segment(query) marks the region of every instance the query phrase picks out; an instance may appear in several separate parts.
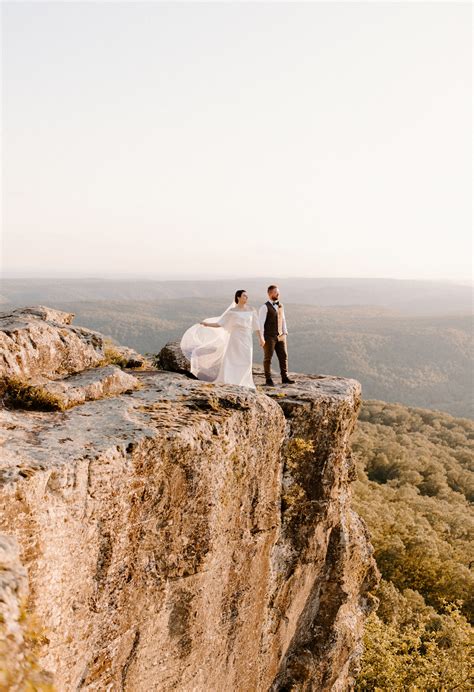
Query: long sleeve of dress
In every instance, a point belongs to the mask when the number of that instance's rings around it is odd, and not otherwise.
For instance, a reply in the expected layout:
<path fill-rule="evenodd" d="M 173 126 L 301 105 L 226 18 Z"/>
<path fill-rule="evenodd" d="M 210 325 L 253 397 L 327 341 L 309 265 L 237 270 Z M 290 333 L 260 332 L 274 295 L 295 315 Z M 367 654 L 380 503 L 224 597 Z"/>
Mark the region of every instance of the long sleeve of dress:
<path fill-rule="evenodd" d="M 218 324 L 222 327 L 228 330 L 231 324 L 232 320 L 232 315 L 230 312 L 226 312 L 216 323 Z"/>
<path fill-rule="evenodd" d="M 283 316 L 282 325 L 283 334 L 288 335 L 288 333 L 286 321 L 285 312 L 283 312 Z"/>
<path fill-rule="evenodd" d="M 252 310 L 252 330 L 255 331 L 259 330 L 262 331 L 260 325 L 259 319 L 258 319 L 256 310 Z"/>
<path fill-rule="evenodd" d="M 264 304 L 260 307 L 259 311 L 258 316 L 260 328 L 262 335 L 264 334 L 264 326 L 267 314 L 268 309 L 266 304 Z"/>

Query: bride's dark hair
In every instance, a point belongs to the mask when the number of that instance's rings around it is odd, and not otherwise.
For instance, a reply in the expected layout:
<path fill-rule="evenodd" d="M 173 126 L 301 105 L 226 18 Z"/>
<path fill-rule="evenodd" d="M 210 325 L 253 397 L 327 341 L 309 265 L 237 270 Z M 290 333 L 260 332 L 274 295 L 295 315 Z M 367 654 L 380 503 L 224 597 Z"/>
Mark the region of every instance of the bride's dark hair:
<path fill-rule="evenodd" d="M 238 304 L 239 300 L 239 299 L 244 292 L 245 294 L 246 290 L 244 289 L 240 289 L 235 292 L 234 302 Z"/>

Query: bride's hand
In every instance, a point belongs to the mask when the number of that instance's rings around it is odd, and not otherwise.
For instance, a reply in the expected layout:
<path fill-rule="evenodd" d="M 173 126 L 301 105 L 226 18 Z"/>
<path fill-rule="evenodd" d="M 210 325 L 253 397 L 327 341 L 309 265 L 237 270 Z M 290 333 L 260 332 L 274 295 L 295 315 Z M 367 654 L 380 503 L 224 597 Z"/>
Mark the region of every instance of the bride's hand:
<path fill-rule="evenodd" d="M 203 321 L 199 323 L 200 325 L 205 327 L 208 326 L 206 322 L 204 321 Z"/>

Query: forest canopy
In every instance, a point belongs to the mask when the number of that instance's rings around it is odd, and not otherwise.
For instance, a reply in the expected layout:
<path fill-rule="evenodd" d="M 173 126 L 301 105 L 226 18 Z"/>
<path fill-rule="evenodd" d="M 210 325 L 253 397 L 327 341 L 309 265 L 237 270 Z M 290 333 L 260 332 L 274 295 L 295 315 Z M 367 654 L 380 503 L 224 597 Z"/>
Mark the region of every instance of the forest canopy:
<path fill-rule="evenodd" d="M 352 440 L 352 449 L 358 476 L 353 488 L 353 505 L 368 524 L 377 563 L 383 577 L 377 596 L 380 601 L 378 610 L 369 617 L 365 632 L 365 649 L 357 689 L 472 689 L 472 643 L 474 612 L 473 538 L 474 534 L 474 514 L 470 503 L 474 496 L 474 423 L 468 419 L 456 418 L 442 412 L 405 406 L 367 399 L 363 404 Z"/>

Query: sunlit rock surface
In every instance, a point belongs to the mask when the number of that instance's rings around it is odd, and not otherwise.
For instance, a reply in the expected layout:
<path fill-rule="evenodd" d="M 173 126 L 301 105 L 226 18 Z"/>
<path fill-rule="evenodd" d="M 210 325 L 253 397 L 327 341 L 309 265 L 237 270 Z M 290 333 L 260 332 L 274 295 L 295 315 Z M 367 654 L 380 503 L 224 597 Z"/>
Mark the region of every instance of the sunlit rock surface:
<path fill-rule="evenodd" d="M 64 412 L 1 410 L 0 531 L 16 538 L 29 581 L 29 606 L 48 631 L 49 643 L 42 652 L 41 665 L 52 673 L 58 690 L 80 689 L 95 690 L 346 690 L 352 687 L 359 663 L 364 619 L 374 606 L 374 592 L 379 578 L 364 522 L 350 508 L 350 485 L 355 473 L 347 445 L 360 405 L 360 384 L 355 380 L 325 376 L 291 375 L 296 384 L 264 389 L 262 375 L 256 370 L 257 392 L 238 386 L 206 384 L 175 372 L 151 369 L 132 372 L 142 386 L 108 398 L 84 402 Z"/>

